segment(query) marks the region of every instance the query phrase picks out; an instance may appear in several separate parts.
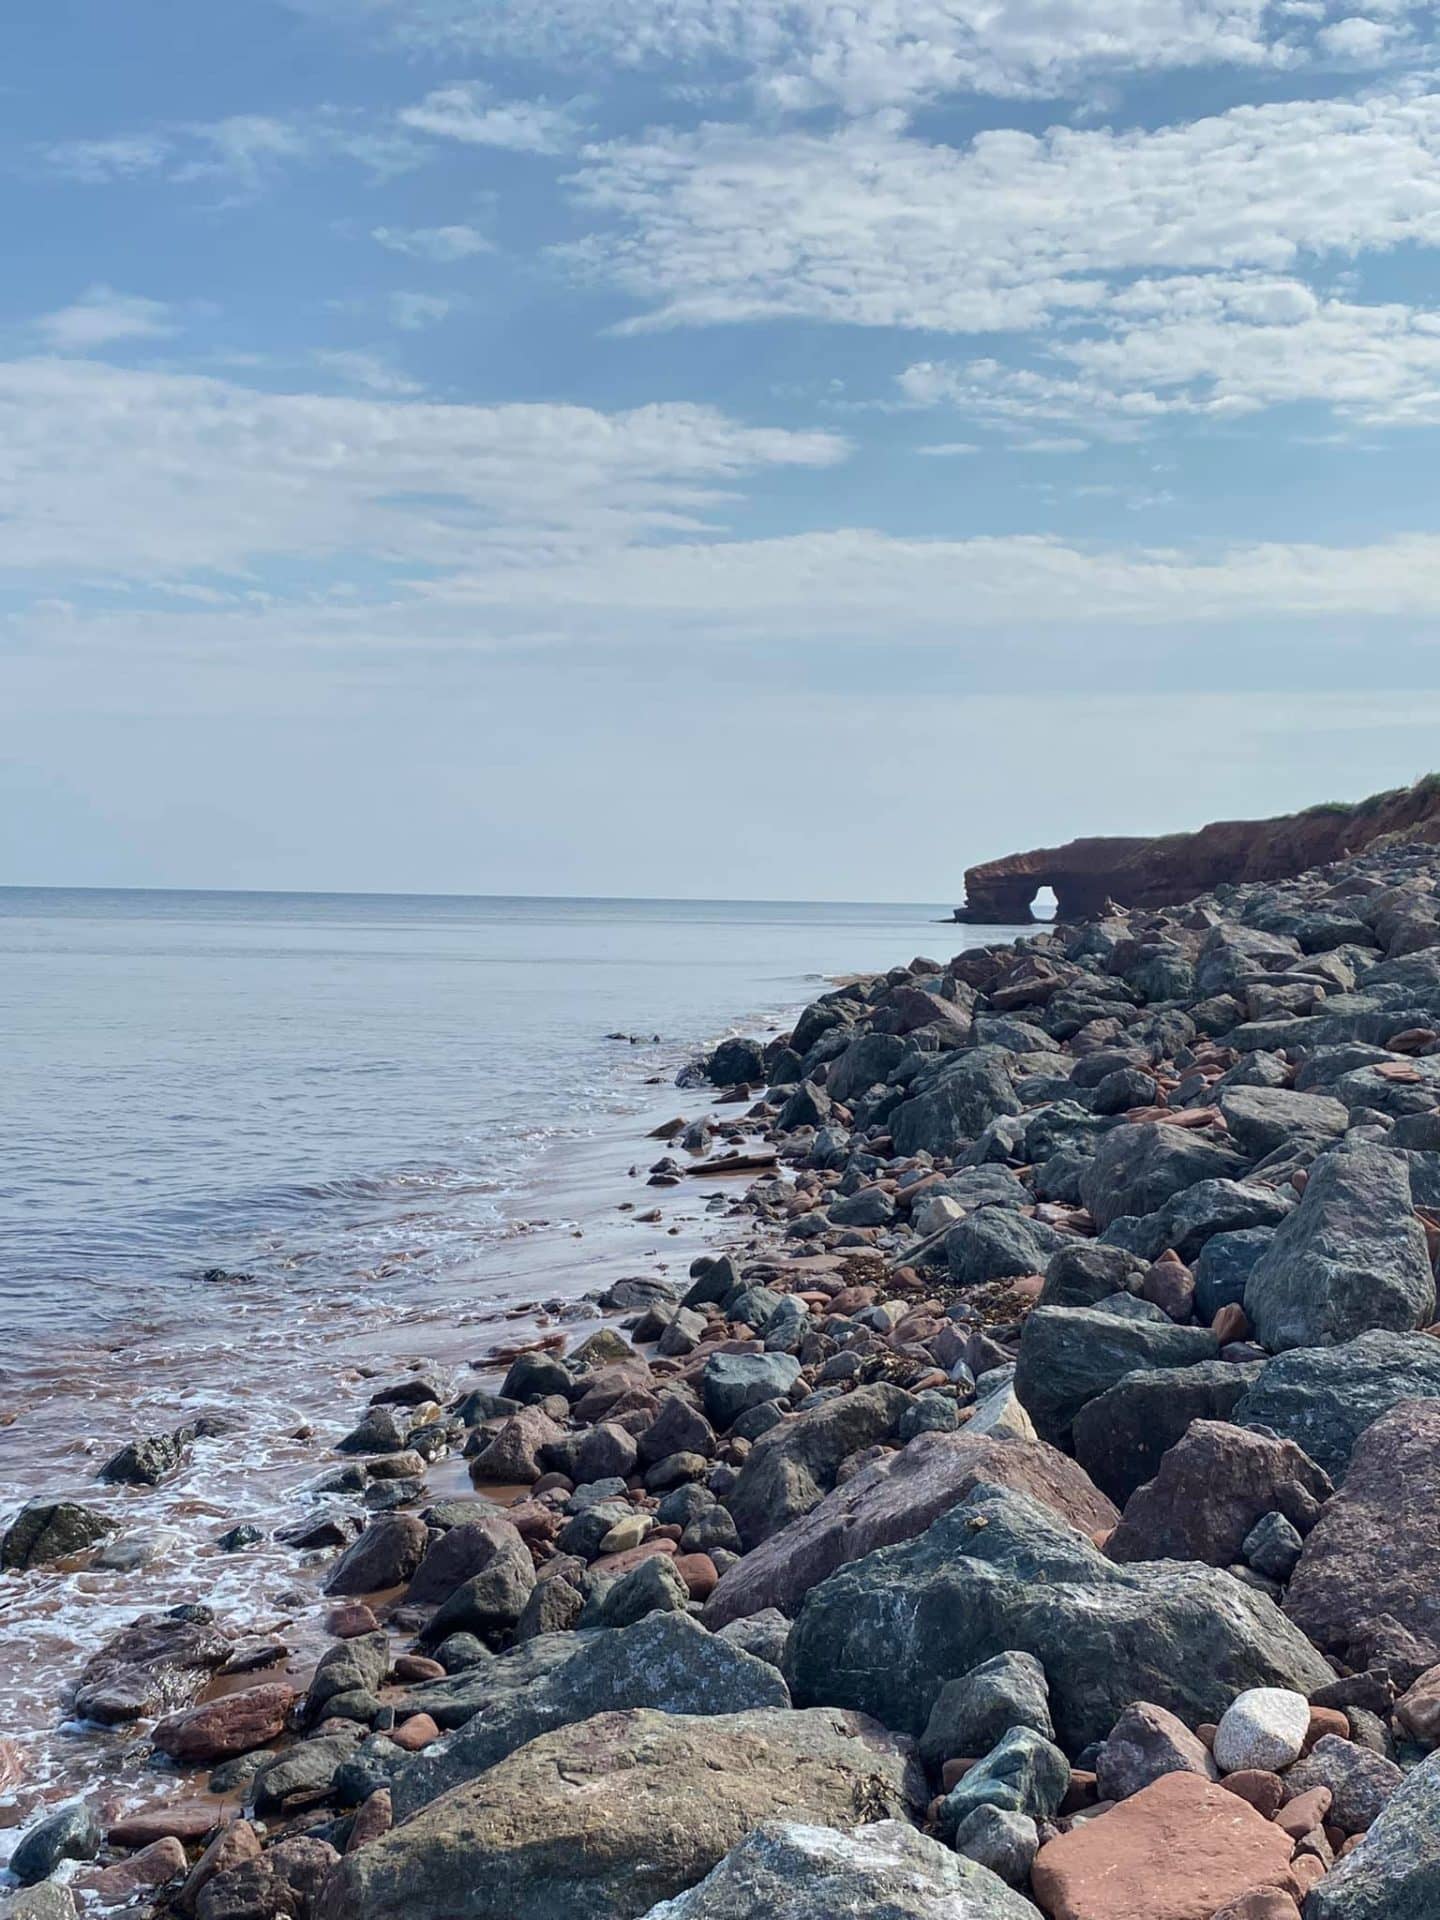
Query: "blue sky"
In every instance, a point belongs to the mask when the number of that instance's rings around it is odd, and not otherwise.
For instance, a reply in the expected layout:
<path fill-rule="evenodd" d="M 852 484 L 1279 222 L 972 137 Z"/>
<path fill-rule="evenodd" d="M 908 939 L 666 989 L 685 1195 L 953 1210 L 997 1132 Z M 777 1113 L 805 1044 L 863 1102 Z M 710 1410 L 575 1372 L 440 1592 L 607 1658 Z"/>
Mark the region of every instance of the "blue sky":
<path fill-rule="evenodd" d="M 1440 599 L 1440 78 L 1430 6 L 1237 0 L 345 0 L 17 0 L 8 13 L 0 155 L 8 220 L 0 319 L 0 881 L 950 899 L 968 860 L 1080 832 L 1161 830 L 1365 792 L 1438 764 Z"/>

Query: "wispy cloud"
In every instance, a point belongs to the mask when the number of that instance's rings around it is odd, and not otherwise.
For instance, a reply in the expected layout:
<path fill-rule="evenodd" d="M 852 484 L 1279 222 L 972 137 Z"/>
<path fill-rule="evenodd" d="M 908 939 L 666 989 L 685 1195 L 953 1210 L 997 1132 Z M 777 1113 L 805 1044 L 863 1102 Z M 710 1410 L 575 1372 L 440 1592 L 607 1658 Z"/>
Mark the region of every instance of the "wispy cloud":
<path fill-rule="evenodd" d="M 417 132 L 470 145 L 541 155 L 554 155 L 573 146 L 582 129 L 580 103 L 556 104 L 543 100 L 505 99 L 483 82 L 472 82 L 432 91 L 417 104 L 402 110 L 397 117 L 402 125 Z"/>
<path fill-rule="evenodd" d="M 830 104 L 858 113 L 952 92 L 975 91 L 1002 96 L 1056 93 L 1122 72 L 1225 67 L 1287 70 L 1336 59 L 1359 67 L 1388 58 L 1402 37 L 1406 16 L 1426 13 L 1426 0 L 1384 0 L 1384 22 L 1358 15 L 1342 0 L 1290 7 L 1254 0 L 1053 0 L 894 0 L 860 6 L 827 0 L 581 0 L 290 0 L 290 5 L 353 27 L 358 12 L 413 45 L 477 55 L 513 56 L 567 70 L 579 65 L 627 69 L 645 65 L 703 71 L 717 62 L 740 67 L 770 104 L 802 110 Z"/>
<path fill-rule="evenodd" d="M 180 183 L 213 182 L 250 196 L 275 183 L 290 166 L 346 162 L 358 165 L 380 180 L 416 167 L 424 157 L 423 146 L 400 129 L 360 112 L 326 105 L 297 115 L 238 114 L 207 122 L 176 123 L 114 137 L 49 143 L 35 150 L 42 165 L 84 184 L 105 185 L 152 176 Z"/>
<path fill-rule="evenodd" d="M 398 228 L 381 226 L 372 229 L 371 237 L 388 250 L 436 264 L 450 264 L 493 250 L 493 243 L 476 227 L 466 224 L 451 224 L 425 228 Z"/>
<path fill-rule="evenodd" d="M 62 353 L 86 353 L 126 341 L 167 337 L 178 331 L 172 308 L 165 303 L 139 295 L 124 294 L 103 283 L 92 285 L 71 305 L 41 317 L 35 326 L 47 345 Z"/>

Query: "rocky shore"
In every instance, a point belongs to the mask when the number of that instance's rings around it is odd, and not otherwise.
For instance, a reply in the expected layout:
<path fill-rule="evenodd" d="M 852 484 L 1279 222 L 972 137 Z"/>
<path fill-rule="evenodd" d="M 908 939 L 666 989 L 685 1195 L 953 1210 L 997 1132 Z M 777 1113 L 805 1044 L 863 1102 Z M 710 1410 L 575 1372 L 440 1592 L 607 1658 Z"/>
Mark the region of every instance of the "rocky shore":
<path fill-rule="evenodd" d="M 194 1603 L 136 1618 L 77 1673 L 63 1709 L 92 1737 L 151 1754 L 153 1790 L 122 1808 L 99 1794 L 45 1815 L 15 1847 L 5 1920 L 58 1920 L 109 1908 L 204 1920 L 1037 1920 L 1436 1920 L 1440 1900 L 1440 853 L 1403 837 L 1288 881 L 1222 888 L 1176 909 L 1128 909 L 837 987 L 770 1041 L 730 1040 L 683 1078 L 685 1112 L 657 1131 L 648 1180 L 728 1191 L 727 1216 L 684 1291 L 651 1278 L 618 1282 L 599 1301 L 610 1323 L 573 1344 L 557 1326 L 468 1387 L 423 1367 L 380 1379 L 322 1470 L 341 1502 L 294 1548 L 326 1559 L 329 1649 L 298 1671 L 283 1639 Z M 106 1517 L 79 1500 L 25 1508 L 0 1542 L 3 1566 L 76 1565 L 105 1550 Z M 127 1441 L 103 1472 L 162 1483 L 195 1438 L 185 1430 Z M 462 1463 L 469 1490 L 441 1497 L 429 1482 Z"/>

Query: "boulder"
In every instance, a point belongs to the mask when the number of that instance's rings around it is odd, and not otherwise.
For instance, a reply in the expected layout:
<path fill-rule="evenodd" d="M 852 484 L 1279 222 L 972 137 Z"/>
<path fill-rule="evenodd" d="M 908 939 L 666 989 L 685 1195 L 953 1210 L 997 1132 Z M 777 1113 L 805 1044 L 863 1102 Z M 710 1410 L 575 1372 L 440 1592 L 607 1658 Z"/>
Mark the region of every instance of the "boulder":
<path fill-rule="evenodd" d="M 816 1507 L 835 1486 L 841 1464 L 849 1456 L 884 1439 L 895 1428 L 911 1400 L 894 1385 L 879 1382 L 837 1397 L 767 1431 L 755 1442 L 735 1484 L 725 1499 L 746 1550 L 753 1549 L 792 1521 Z M 766 1358 L 790 1359 L 777 1354 Z"/>
<path fill-rule="evenodd" d="M 1006 1651 L 945 1684 L 937 1697 L 920 1742 L 921 1759 L 933 1769 L 952 1759 L 988 1753 L 1012 1728 L 1027 1727 L 1050 1741 L 1054 1734 L 1044 1670 L 1032 1654 Z"/>
<path fill-rule="evenodd" d="M 1361 1146 L 1325 1155 L 1313 1167 L 1299 1206 L 1280 1227 L 1251 1272 L 1245 1290 L 1245 1309 L 1261 1342 L 1271 1350 L 1340 1345 L 1372 1330 L 1407 1332 L 1435 1318 L 1436 1288 L 1423 1228 L 1413 1215 L 1409 1171 L 1404 1158 L 1377 1146 Z"/>
<path fill-rule="evenodd" d="M 25 1570 L 78 1556 L 113 1531 L 115 1523 L 100 1513 L 75 1501 L 33 1501 L 23 1507 L 0 1540 L 0 1570 Z"/>
<path fill-rule="evenodd" d="M 1185 1261 L 1195 1260 L 1213 1238 L 1234 1232 L 1276 1227 L 1296 1206 L 1294 1196 L 1253 1180 L 1207 1179 L 1175 1195 L 1153 1214 L 1117 1219 L 1106 1232 L 1105 1244 L 1123 1247 L 1143 1259 L 1152 1260 L 1170 1248 Z"/>
<path fill-rule="evenodd" d="M 23 1888 L 32 1886 L 49 1877 L 63 1861 L 93 1859 L 103 1843 L 104 1830 L 94 1808 L 82 1801 L 75 1801 L 61 1807 L 26 1830 L 21 1836 L 9 1858 L 8 1870 Z"/>
<path fill-rule="evenodd" d="M 1433 1755 L 1410 1772 L 1377 1815 L 1358 1847 L 1341 1859 L 1308 1896 L 1306 1920 L 1416 1920 L 1440 1911 L 1440 1755 Z"/>
<path fill-rule="evenodd" d="M 726 1639 L 710 1635 L 685 1613 L 653 1613 L 635 1625 L 604 1631 L 544 1636 L 458 1680 L 422 1690 L 411 1702 L 453 1728 L 456 1703 L 466 1717 L 450 1738 L 402 1766 L 394 1786 L 396 1816 L 402 1818 L 492 1766 L 538 1735 L 608 1712 L 641 1707 L 695 1717 L 786 1705 L 790 1696 L 776 1668 Z"/>
<path fill-rule="evenodd" d="M 1366 1667 L 1389 1618 L 1415 1643 L 1418 1666 L 1428 1667 L 1440 1660 L 1440 1533 L 1435 1520 L 1440 1508 L 1440 1402 L 1401 1402 L 1366 1429 L 1356 1444 L 1345 1481 L 1306 1540 L 1286 1595 L 1285 1610 L 1317 1645 Z"/>
<path fill-rule="evenodd" d="M 705 1068 L 707 1076 L 715 1086 L 725 1088 L 743 1085 L 763 1085 L 767 1077 L 764 1050 L 760 1043 L 748 1037 L 731 1037 L 721 1042 L 710 1057 Z"/>
<path fill-rule="evenodd" d="M 1216 1765 L 1205 1746 L 1185 1724 L 1166 1709 L 1146 1702 L 1136 1702 L 1125 1708 L 1095 1759 L 1096 1790 L 1101 1800 L 1126 1800 L 1169 1773 L 1186 1772 L 1211 1780 L 1217 1777 Z"/>
<path fill-rule="evenodd" d="M 540 1478 L 543 1470 L 540 1458 L 541 1450 L 564 1439 L 564 1430 L 537 1407 L 524 1408 L 504 1422 L 486 1446 L 471 1458 L 469 1468 L 472 1481 L 529 1485 Z"/>
<path fill-rule="evenodd" d="M 1041 1222 L 1004 1207 L 990 1206 L 970 1215 L 949 1231 L 944 1242 L 950 1278 L 960 1285 L 982 1284 L 999 1278 L 1043 1272 L 1052 1256 L 1062 1249 L 1066 1237 Z"/>
<path fill-rule="evenodd" d="M 1046 1670 L 1056 1735 L 1072 1754 L 1109 1734 L 1124 1707 L 1138 1698 L 1164 1706 L 1190 1725 L 1218 1719 L 1236 1692 L 1249 1685 L 1281 1685 L 1307 1692 L 1333 1678 L 1330 1668 L 1270 1600 L 1218 1569 L 1169 1563 L 1118 1566 L 1046 1508 L 1023 1494 L 981 1485 L 915 1540 L 882 1550 L 841 1569 L 807 1594 L 787 1644 L 784 1669 L 797 1704 L 851 1706 L 902 1732 L 920 1734 L 944 1684 L 1003 1651 L 1030 1651 Z"/>
<path fill-rule="evenodd" d="M 1218 1358 L 1220 1342 L 1209 1329 L 1179 1327 L 1161 1317 L 1154 1320 L 1123 1317 L 1099 1307 L 1085 1308 L 1038 1307 L 1025 1319 L 1015 1378 L 1015 1391 L 1041 1438 L 1061 1447 L 1072 1445 L 1074 1421 L 1083 1407 L 1136 1369 L 1182 1368 Z"/>
<path fill-rule="evenodd" d="M 704 1607 L 704 1623 L 712 1628 L 773 1606 L 793 1616 L 808 1591 L 841 1566 L 880 1548 L 913 1538 L 982 1482 L 1011 1487 L 1035 1497 L 1085 1533 L 1109 1531 L 1119 1514 L 1068 1458 L 1043 1443 L 984 1437 L 967 1428 L 954 1433 L 922 1433 L 899 1452 L 883 1455 L 826 1496 L 819 1504 L 770 1535 L 725 1574 Z"/>
<path fill-rule="evenodd" d="M 1221 1906 L 1259 1886 L 1285 1884 L 1292 1850 L 1291 1838 L 1236 1795 L 1192 1772 L 1173 1772 L 1040 1848 L 1032 1870 L 1032 1889 L 1050 1920 L 1209 1920 Z"/>
<path fill-rule="evenodd" d="M 1333 1490 L 1329 1479 L 1294 1443 L 1215 1421 L 1195 1421 L 1181 1440 L 1162 1457 L 1155 1477 L 1132 1494 L 1106 1548 L 1116 1561 L 1191 1560 L 1222 1568 L 1240 1559 L 1244 1540 L 1259 1519 L 1274 1510 L 1284 1515 L 1302 1534 L 1309 1531 Z"/>
<path fill-rule="evenodd" d="M 1053 1819 L 1070 1785 L 1070 1766 L 1065 1754 L 1050 1740 L 1030 1727 L 1016 1726 L 1007 1731 L 988 1753 L 971 1767 L 945 1797 L 937 1815 L 941 1831 L 951 1834 L 979 1807 L 992 1807 L 1003 1812 L 1022 1814 L 1037 1822 Z"/>
<path fill-rule="evenodd" d="M 1310 1728 L 1310 1707 L 1305 1695 L 1284 1689 L 1264 1688 L 1248 1690 L 1235 1698 L 1219 1722 L 1212 1747 L 1216 1763 L 1227 1774 L 1252 1771 L 1275 1773 L 1292 1764 L 1300 1755 Z"/>
<path fill-rule="evenodd" d="M 183 1764 L 209 1763 L 264 1747 L 283 1733 L 297 1692 L 288 1683 L 274 1682 L 228 1694 L 157 1723 L 152 1735 L 154 1747 Z"/>
<path fill-rule="evenodd" d="M 74 1689 L 73 1708 L 76 1716 L 108 1725 L 120 1725 L 187 1706 L 197 1698 L 213 1672 L 225 1663 L 233 1650 L 231 1640 L 206 1618 L 192 1618 L 193 1609 L 179 1608 L 173 1613 L 142 1615 L 105 1644 L 84 1666 Z"/>
<path fill-rule="evenodd" d="M 417 1517 L 398 1514 L 385 1514 L 373 1519 L 332 1568 L 325 1585 L 326 1592 L 339 1595 L 369 1594 L 400 1586 L 410 1578 L 425 1556 L 428 1533 L 424 1522 Z"/>
<path fill-rule="evenodd" d="M 1392 1760 L 1337 1734 L 1325 1734 L 1285 1775 L 1286 1805 L 1320 1787 L 1329 1797 L 1325 1820 L 1347 1835 L 1368 1831 L 1405 1779 L 1403 1772 Z"/>
<path fill-rule="evenodd" d="M 800 1362 L 792 1354 L 756 1352 L 752 1353 L 715 1353 L 707 1359 L 699 1377 L 705 1414 L 717 1429 L 725 1430 L 748 1408 L 787 1397 L 799 1378 L 801 1370 Z"/>
<path fill-rule="evenodd" d="M 1120 1125 L 1101 1137 L 1089 1166 L 1080 1179 L 1081 1198 L 1101 1231 L 1123 1216 L 1153 1214 L 1180 1191 L 1212 1179 L 1241 1179 L 1247 1166 L 1241 1155 L 1193 1130 L 1156 1122 Z"/>
<path fill-rule="evenodd" d="M 528 1550 L 513 1523 L 501 1511 L 477 1501 L 472 1516 L 445 1531 L 424 1554 L 411 1578 L 406 1600 L 413 1605 L 443 1604 L 467 1581 L 487 1571 L 499 1561 L 519 1562 L 521 1556 L 528 1560 Z"/>
<path fill-rule="evenodd" d="M 1417 1334 L 1373 1332 L 1333 1348 L 1294 1349 L 1269 1362 L 1235 1407 L 1233 1417 L 1238 1424 L 1267 1429 L 1292 1440 L 1338 1483 L 1344 1479 L 1358 1435 L 1399 1402 L 1418 1399 L 1440 1401 L 1440 1340 Z"/>
<path fill-rule="evenodd" d="M 1299 1146 L 1313 1153 L 1344 1135 L 1350 1125 L 1349 1114 L 1342 1102 L 1315 1092 L 1297 1092 L 1285 1088 L 1235 1085 L 1224 1090 L 1218 1102 L 1232 1139 L 1254 1161 L 1282 1149 Z"/>
<path fill-rule="evenodd" d="M 1196 1421 L 1225 1421 L 1260 1373 L 1260 1367 L 1213 1360 L 1182 1368 L 1137 1369 L 1082 1407 L 1073 1420 L 1072 1441 L 1077 1461 L 1109 1499 L 1123 1505 L 1138 1487 L 1153 1479 L 1165 1454 L 1180 1441 Z"/>
<path fill-rule="evenodd" d="M 1023 1109 L 1007 1067 L 1012 1056 L 1002 1047 L 979 1047 L 972 1051 L 947 1057 L 938 1080 L 898 1106 L 890 1116 L 890 1129 L 895 1151 L 904 1156 L 924 1151 L 950 1156 L 975 1139 L 999 1116 L 1019 1114 Z"/>
<path fill-rule="evenodd" d="M 703 1879 L 744 1836 L 765 1820 L 791 1820 L 847 1828 L 911 1812 L 918 1783 L 900 1745 L 862 1717 L 830 1711 L 761 1710 L 706 1717 L 642 1711 L 608 1713 L 539 1736 L 345 1860 L 321 1894 L 316 1920 L 461 1920 L 632 1920 Z"/>
<path fill-rule="evenodd" d="M 852 1834 L 800 1823 L 766 1822 L 745 1838 L 697 1887 L 651 1909 L 644 1920 L 809 1920 L 973 1920 L 1034 1920 L 1034 1908 L 992 1874 L 901 1822 L 890 1820 L 859 1826 Z"/>

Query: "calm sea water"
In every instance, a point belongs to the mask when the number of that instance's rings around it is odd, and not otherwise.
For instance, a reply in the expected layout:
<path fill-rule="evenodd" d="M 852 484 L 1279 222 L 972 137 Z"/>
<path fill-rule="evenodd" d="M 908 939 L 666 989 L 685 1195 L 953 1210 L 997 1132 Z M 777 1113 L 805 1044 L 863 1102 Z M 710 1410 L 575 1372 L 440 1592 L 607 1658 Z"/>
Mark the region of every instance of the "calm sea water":
<path fill-rule="evenodd" d="M 676 1091 L 675 1070 L 730 1027 L 757 1030 L 813 997 L 828 977 L 954 950 L 971 939 L 935 906 L 852 906 L 0 890 L 0 1426 L 0 1527 L 28 1497 L 76 1497 L 100 1506 L 118 1529 L 114 1563 L 41 1569 L 0 1582 L 0 1729 L 21 1744 L 23 1779 L 0 1799 L 0 1863 L 17 1830 L 57 1798 L 93 1791 L 154 1798 L 143 1749 L 66 1720 L 66 1691 L 87 1656 L 140 1611 L 202 1599 L 239 1631 L 283 1631 L 299 1678 L 324 1644 L 324 1554 L 299 1554 L 272 1530 L 316 1514 L 315 1475 L 370 1393 L 370 1376 L 421 1361 L 452 1389 L 490 1376 L 496 1349 L 553 1320 L 546 1308 L 639 1272 L 681 1281 L 695 1252 L 723 1243 L 728 1198 L 698 1180 L 659 1190 L 645 1184 L 656 1120 L 708 1110 L 706 1090 Z M 221 1423 L 159 1488 L 107 1487 L 95 1475 L 126 1438 L 168 1431 L 203 1414 Z M 218 1536 L 243 1518 L 266 1537 L 243 1555 L 219 1551 Z M 458 1457 L 427 1476 L 436 1496 L 468 1487 Z"/>
<path fill-rule="evenodd" d="M 299 1285 L 370 1273 L 399 1258 L 431 1274 L 468 1259 L 476 1241 L 501 1223 L 504 1197 L 543 1143 L 624 1108 L 640 1065 L 658 1073 L 726 1024 L 801 1003 L 834 971 L 885 966 L 959 941 L 940 907 L 32 890 L 0 890 L 0 1014 L 8 1055 L 0 1084 L 0 1327 L 13 1340 L 155 1309 L 209 1266 L 292 1273 Z M 645 1037 L 641 1052 L 604 1038 L 615 1029 Z"/>

